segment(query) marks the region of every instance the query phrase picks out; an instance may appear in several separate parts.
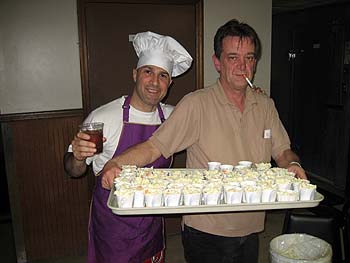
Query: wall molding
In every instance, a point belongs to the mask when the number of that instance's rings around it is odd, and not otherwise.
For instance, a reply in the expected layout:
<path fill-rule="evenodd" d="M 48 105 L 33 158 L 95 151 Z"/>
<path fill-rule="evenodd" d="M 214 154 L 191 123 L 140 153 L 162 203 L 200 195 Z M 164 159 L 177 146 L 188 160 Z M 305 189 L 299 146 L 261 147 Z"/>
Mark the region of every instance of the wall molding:
<path fill-rule="evenodd" d="M 41 119 L 58 118 L 62 118 L 78 116 L 82 116 L 83 114 L 83 109 L 72 109 L 68 110 L 47 111 L 39 112 L 20 113 L 10 114 L 6 114 L 0 115 L 0 123 L 4 123 L 9 122 L 27 120 Z"/>

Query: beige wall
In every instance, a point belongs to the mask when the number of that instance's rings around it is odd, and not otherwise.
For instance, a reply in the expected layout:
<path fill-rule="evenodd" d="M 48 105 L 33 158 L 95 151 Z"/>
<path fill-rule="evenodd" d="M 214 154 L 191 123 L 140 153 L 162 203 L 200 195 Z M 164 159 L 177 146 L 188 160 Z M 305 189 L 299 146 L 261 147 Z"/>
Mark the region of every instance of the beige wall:
<path fill-rule="evenodd" d="M 82 102 L 79 63 L 78 34 L 76 0 L 33 0 L 29 1 L 17 0 L 0 0 L 0 112 L 4 114 L 82 108 Z M 262 41 L 263 47 L 263 55 L 258 67 L 255 81 L 257 85 L 269 90 L 270 84 L 270 57 L 271 35 L 272 5 L 270 0 L 204 0 L 204 67 L 205 85 L 210 84 L 216 80 L 217 75 L 211 61 L 213 37 L 217 28 L 231 18 L 237 18 L 248 23 L 256 29 Z"/>
<path fill-rule="evenodd" d="M 262 57 L 258 65 L 257 72 L 255 76 L 254 83 L 269 93 L 270 89 L 271 40 L 272 20 L 272 0 L 204 0 L 204 82 L 206 86 L 216 81 L 218 75 L 213 65 L 211 58 L 213 52 L 213 39 L 217 29 L 220 26 L 230 19 L 235 18 L 252 26 L 257 31 L 262 43 Z"/>
<path fill-rule="evenodd" d="M 32 0 L 28 1 L 18 0 L 0 0 L 0 109 L 2 114 L 81 108 L 82 104 L 79 61 L 78 34 L 76 0 Z"/>

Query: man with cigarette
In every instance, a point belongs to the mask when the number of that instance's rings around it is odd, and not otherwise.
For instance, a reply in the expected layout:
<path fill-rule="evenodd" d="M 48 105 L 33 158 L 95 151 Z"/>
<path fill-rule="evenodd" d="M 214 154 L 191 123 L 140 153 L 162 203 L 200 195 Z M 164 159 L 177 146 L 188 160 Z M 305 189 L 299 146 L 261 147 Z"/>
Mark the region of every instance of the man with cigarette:
<path fill-rule="evenodd" d="M 164 262 L 164 233 L 163 218 L 159 216 L 154 217 L 150 216 L 117 216 L 106 206 L 109 192 L 102 188 L 100 173 L 108 160 L 122 153 L 130 147 L 136 144 L 147 140 L 152 134 L 169 116 L 173 109 L 173 106 L 160 103 L 167 93 L 168 89 L 172 82 L 172 78 L 181 75 L 190 68 L 192 61 L 190 54 L 174 39 L 168 36 L 164 36 L 151 32 L 144 32 L 136 35 L 133 41 L 134 48 L 139 58 L 136 69 L 132 70 L 135 86 L 130 96 L 124 96 L 100 107 L 89 114 L 84 123 L 95 122 L 103 122 L 105 142 L 102 153 L 96 155 L 96 145 L 89 141 L 90 137 L 87 133 L 81 132 L 77 133 L 64 158 L 65 169 L 72 177 L 79 177 L 85 173 L 88 165 L 92 162 L 94 172 L 97 177 L 91 205 L 89 225 L 88 263 L 115 263 L 138 262 L 142 263 L 159 262 Z M 171 164 L 171 155 L 166 158 L 160 156 L 150 162 L 150 166 L 161 168 L 168 168 Z"/>
<path fill-rule="evenodd" d="M 217 83 L 209 87 L 188 94 L 179 102 L 169 119 L 157 130 L 149 140 L 131 148 L 121 155 L 107 162 L 103 170 L 102 186 L 108 189 L 112 186 L 114 178 L 119 175 L 121 166 L 127 164 L 135 164 L 141 167 L 161 156 L 167 157 L 178 151 L 187 150 L 187 168 L 207 168 L 208 161 L 216 161 L 236 164 L 241 160 L 249 160 L 256 163 L 265 162 L 270 162 L 272 157 L 279 167 L 287 168 L 301 178 L 306 178 L 305 172 L 299 163 L 299 158 L 290 148 L 290 140 L 280 120 L 276 109 L 272 100 L 265 95 L 251 90 L 245 78 L 252 81 L 261 53 L 261 44 L 255 30 L 248 25 L 235 20 L 230 20 L 217 30 L 214 40 L 214 54 L 212 58 L 214 65 L 220 76 Z M 188 262 L 258 262 L 258 232 L 263 231 L 265 212 L 238 212 L 236 213 L 208 214 L 184 215 L 183 220 L 183 241 L 185 257 Z"/>

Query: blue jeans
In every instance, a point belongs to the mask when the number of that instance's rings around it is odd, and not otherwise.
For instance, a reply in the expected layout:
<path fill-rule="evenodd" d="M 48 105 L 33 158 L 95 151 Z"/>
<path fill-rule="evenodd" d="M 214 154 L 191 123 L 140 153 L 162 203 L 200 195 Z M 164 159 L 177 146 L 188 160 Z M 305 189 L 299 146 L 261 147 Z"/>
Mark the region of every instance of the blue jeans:
<path fill-rule="evenodd" d="M 185 224 L 182 234 L 182 240 L 186 262 L 191 263 L 231 263 L 258 263 L 258 251 L 259 245 L 258 234 L 254 233 L 243 237 L 229 237 L 219 236 L 203 232 L 187 226 Z"/>

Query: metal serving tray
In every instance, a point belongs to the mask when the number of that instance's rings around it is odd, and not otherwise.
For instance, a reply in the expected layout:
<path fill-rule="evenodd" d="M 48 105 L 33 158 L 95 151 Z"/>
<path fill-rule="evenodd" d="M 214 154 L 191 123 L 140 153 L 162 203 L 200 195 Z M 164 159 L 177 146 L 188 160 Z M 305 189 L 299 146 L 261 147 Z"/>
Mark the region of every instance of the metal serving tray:
<path fill-rule="evenodd" d="M 117 204 L 117 198 L 114 194 L 115 189 L 112 189 L 110 192 L 107 204 L 114 214 L 121 215 L 142 215 L 165 214 L 184 214 L 207 213 L 216 213 L 229 212 L 248 211 L 271 210 L 281 209 L 302 208 L 316 207 L 325 197 L 321 194 L 316 191 L 314 200 L 306 201 L 284 202 L 258 203 L 251 203 L 229 204 L 207 205 L 190 206 L 160 207 L 152 207 L 130 208 L 119 208 Z"/>

